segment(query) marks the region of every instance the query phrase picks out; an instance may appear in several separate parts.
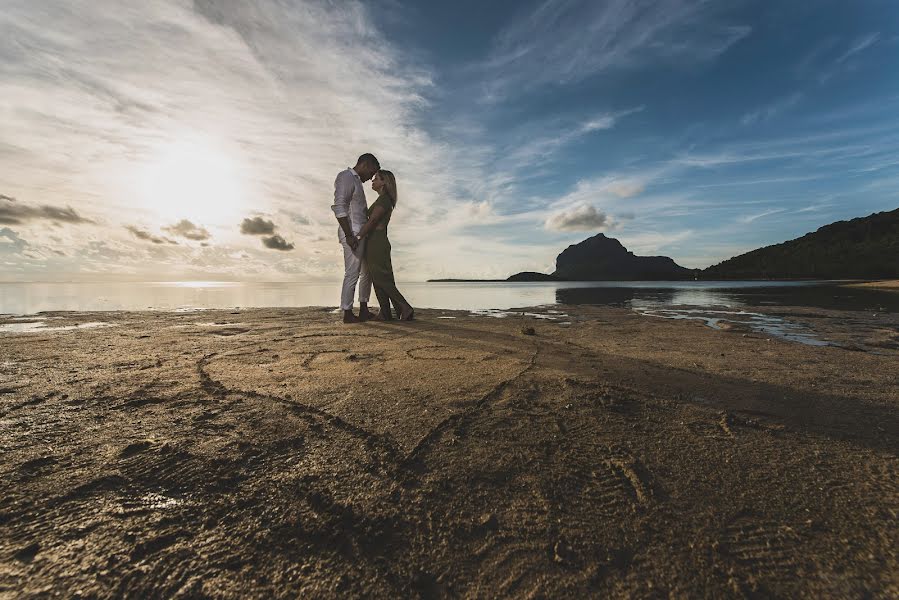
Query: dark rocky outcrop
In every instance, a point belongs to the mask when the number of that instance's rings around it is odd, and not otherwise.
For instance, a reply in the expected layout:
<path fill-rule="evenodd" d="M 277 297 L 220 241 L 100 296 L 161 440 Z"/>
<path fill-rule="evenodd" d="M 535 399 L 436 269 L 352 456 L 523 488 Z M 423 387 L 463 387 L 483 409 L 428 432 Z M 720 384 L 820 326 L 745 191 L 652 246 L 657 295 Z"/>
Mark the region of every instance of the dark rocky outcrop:
<path fill-rule="evenodd" d="M 678 280 L 694 278 L 694 270 L 679 266 L 671 258 L 660 256 L 645 257 L 637 256 L 628 250 L 617 240 L 600 233 L 577 244 L 568 247 L 557 257 L 554 277 L 563 280 L 597 281 L 602 280 Z"/>
<path fill-rule="evenodd" d="M 570 246 L 557 256 L 555 273 L 549 275 L 537 272 L 523 272 L 512 275 L 506 280 L 512 282 L 566 281 L 663 280 L 673 280 L 694 279 L 696 271 L 679 266 L 670 258 L 661 256 L 645 257 L 637 256 L 630 252 L 617 240 L 600 233 L 577 244 Z"/>
<path fill-rule="evenodd" d="M 558 278 L 553 275 L 549 275 L 544 273 L 527 271 L 528 272 L 522 272 L 509 276 L 506 281 L 513 282 L 530 282 L 553 281 L 558 281 Z"/>

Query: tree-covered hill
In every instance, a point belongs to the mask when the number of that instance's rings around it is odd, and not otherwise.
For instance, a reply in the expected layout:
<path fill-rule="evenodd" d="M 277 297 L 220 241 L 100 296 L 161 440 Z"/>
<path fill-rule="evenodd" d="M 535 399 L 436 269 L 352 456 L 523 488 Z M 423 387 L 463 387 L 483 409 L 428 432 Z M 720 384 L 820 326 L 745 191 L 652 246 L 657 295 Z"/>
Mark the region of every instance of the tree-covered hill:
<path fill-rule="evenodd" d="M 845 221 L 840 221 L 822 227 L 797 239 L 758 249 L 729 259 L 700 272 L 701 279 L 778 279 L 785 278 L 842 279 L 884 279 L 899 278 L 899 209 Z"/>

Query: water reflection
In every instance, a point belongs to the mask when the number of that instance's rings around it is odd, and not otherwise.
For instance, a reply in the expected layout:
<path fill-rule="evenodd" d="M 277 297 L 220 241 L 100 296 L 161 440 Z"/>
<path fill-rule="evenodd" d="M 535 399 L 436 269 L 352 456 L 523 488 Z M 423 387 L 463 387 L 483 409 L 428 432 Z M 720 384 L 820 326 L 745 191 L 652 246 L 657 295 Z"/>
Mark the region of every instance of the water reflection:
<path fill-rule="evenodd" d="M 709 327 L 739 327 L 803 343 L 825 344 L 804 327 L 776 315 L 778 306 L 801 306 L 825 309 L 868 311 L 877 313 L 899 312 L 899 294 L 874 289 L 841 287 L 834 282 L 637 282 L 507 283 L 503 282 L 403 283 L 404 293 L 416 307 L 471 311 L 488 317 L 501 317 L 510 314 L 510 309 L 541 307 L 538 311 L 514 311 L 532 318 L 547 319 L 562 326 L 569 324 L 567 316 L 551 308 L 554 304 L 577 305 L 610 305 L 632 309 L 651 318 L 701 319 Z M 340 286 L 335 283 L 256 283 L 191 281 L 99 284 L 36 284 L 30 283 L 0 284 L 0 313 L 26 315 L 42 311 L 189 310 L 266 307 L 336 306 Z M 0 333 L 18 333 L 54 330 L 42 322 L 23 323 L 13 320 L 0 326 Z M 64 328 L 79 328 L 99 326 L 92 322 Z"/>
<path fill-rule="evenodd" d="M 467 282 L 463 283 L 403 283 L 404 293 L 416 307 L 462 310 L 505 309 L 557 304 L 610 305 L 628 307 L 653 305 L 657 306 L 742 307 L 804 306 L 832 309 L 899 312 L 899 294 L 879 290 L 840 287 L 832 283 L 800 282 L 633 282 L 545 283 Z M 0 313 L 20 315 L 48 311 L 171 310 L 201 308 L 336 306 L 339 298 L 339 283 L 148 282 L 140 283 L 0 283 Z"/>
<path fill-rule="evenodd" d="M 14 322 L 12 323 L 0 324 L 0 333 L 39 333 L 65 331 L 96 328 L 109 326 L 109 323 L 97 322 L 91 322 L 60 326 L 47 326 L 45 320 L 35 320 L 37 321 Z"/>
<path fill-rule="evenodd" d="M 696 287 L 674 288 L 624 287 L 565 287 L 556 290 L 555 299 L 557 303 L 579 305 L 610 305 L 634 308 L 645 308 L 661 306 L 683 306 L 744 308 L 753 307 L 801 306 L 825 309 L 885 312 L 899 312 L 899 294 L 880 290 L 841 287 L 836 285 L 804 284 L 773 286 L 769 284 L 728 288 Z M 742 282 L 726 282 L 735 286 L 740 286 Z"/>
<path fill-rule="evenodd" d="M 650 307 L 641 308 L 636 306 L 634 310 L 645 316 L 679 320 L 699 320 L 709 327 L 715 329 L 738 327 L 791 341 L 814 346 L 825 346 L 833 344 L 818 337 L 806 326 L 775 316 L 741 310 L 710 310 L 698 308 L 688 308 L 682 307 L 669 309 Z"/>
<path fill-rule="evenodd" d="M 648 317 L 697 320 L 712 328 L 737 327 L 790 341 L 819 346 L 831 344 L 817 335 L 806 326 L 773 314 L 779 306 L 798 306 L 824 309 L 866 311 L 874 313 L 899 312 L 899 295 L 888 291 L 844 287 L 830 283 L 782 283 L 765 285 L 761 282 L 704 282 L 704 285 L 683 285 L 666 288 L 655 288 L 638 285 L 630 287 L 569 287 L 556 289 L 556 302 L 562 304 L 587 305 L 611 305 L 629 308 Z"/>

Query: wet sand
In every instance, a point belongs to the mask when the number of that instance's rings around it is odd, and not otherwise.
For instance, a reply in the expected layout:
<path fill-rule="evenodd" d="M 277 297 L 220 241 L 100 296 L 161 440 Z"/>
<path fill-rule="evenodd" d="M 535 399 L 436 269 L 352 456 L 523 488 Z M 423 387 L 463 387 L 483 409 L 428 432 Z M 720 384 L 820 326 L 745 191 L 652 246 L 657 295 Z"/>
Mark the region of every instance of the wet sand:
<path fill-rule="evenodd" d="M 899 316 L 779 307 L 780 315 L 839 345 L 817 346 L 791 342 L 737 326 L 714 330 L 700 323 L 642 316 L 624 309 L 561 307 L 568 315 L 553 321 L 518 315 L 497 318 L 444 311 L 422 311 L 417 322 L 343 326 L 330 311 L 314 309 L 132 313 L 43 314 L 45 330 L 22 319 L 0 318 L 20 331 L 0 333 L 0 597 L 194 598 L 345 597 L 899 597 L 899 410 Z"/>
<path fill-rule="evenodd" d="M 881 280 L 879 281 L 866 282 L 860 283 L 846 284 L 846 287 L 851 287 L 868 288 L 899 291 L 899 280 Z"/>

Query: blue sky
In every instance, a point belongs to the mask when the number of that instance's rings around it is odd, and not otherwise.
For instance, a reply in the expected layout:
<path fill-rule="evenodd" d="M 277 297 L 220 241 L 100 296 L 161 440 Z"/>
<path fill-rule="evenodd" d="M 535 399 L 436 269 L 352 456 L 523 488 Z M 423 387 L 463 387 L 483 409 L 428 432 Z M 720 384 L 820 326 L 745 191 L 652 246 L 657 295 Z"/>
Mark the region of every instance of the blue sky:
<path fill-rule="evenodd" d="M 390 225 L 398 276 L 409 281 L 435 277 L 502 277 L 520 270 L 551 271 L 557 252 L 599 231 L 618 239 L 638 254 L 667 254 L 684 266 L 703 267 L 751 249 L 796 237 L 827 223 L 899 207 L 899 5 L 888 0 L 848 2 L 702 2 L 685 0 L 581 2 L 243 2 L 219 0 L 136 2 L 7 1 L 0 18 L 0 280 L 179 279 L 321 280 L 339 278 L 340 252 L 330 208 L 334 175 L 363 151 L 373 151 L 398 177 L 402 203 Z M 257 217 L 272 224 L 268 236 L 241 234 L 242 219 Z"/>

